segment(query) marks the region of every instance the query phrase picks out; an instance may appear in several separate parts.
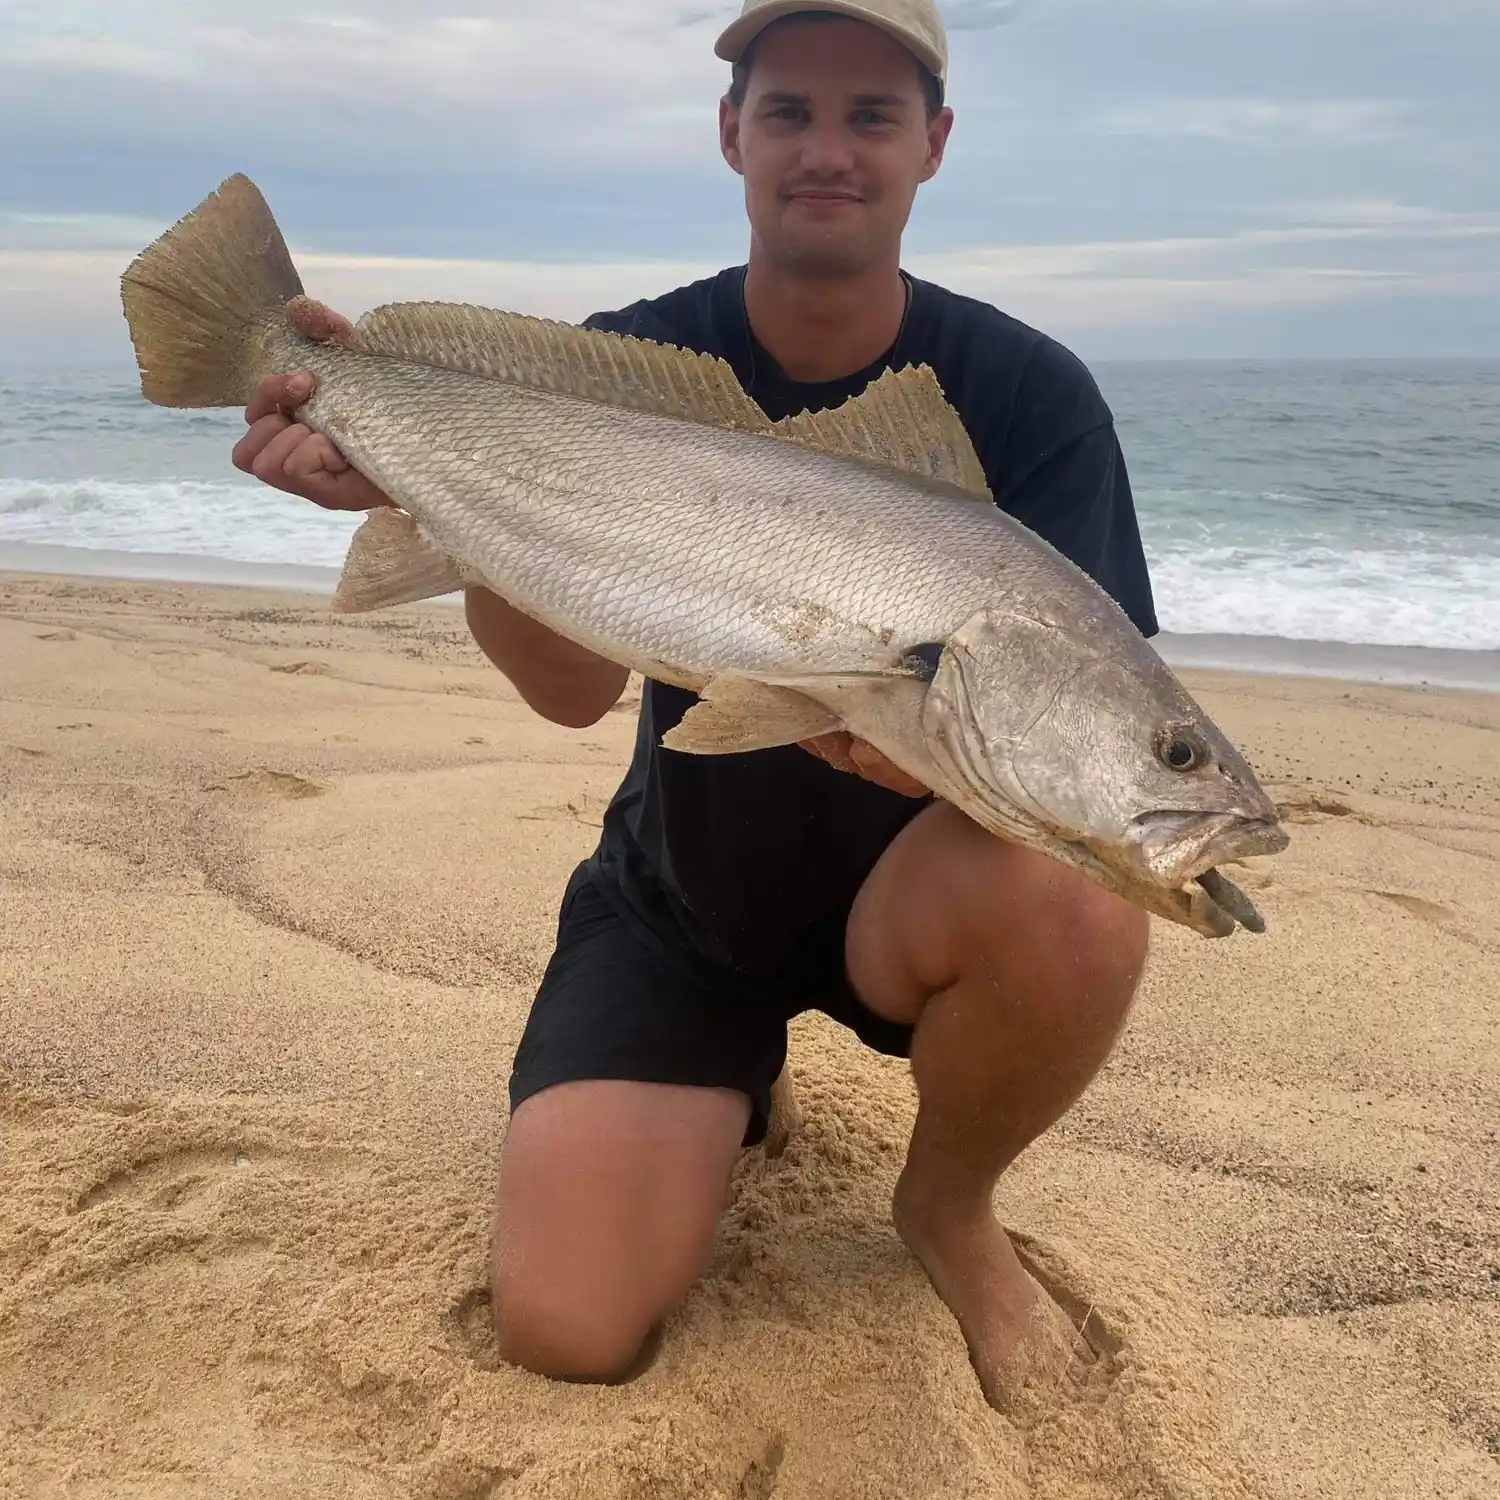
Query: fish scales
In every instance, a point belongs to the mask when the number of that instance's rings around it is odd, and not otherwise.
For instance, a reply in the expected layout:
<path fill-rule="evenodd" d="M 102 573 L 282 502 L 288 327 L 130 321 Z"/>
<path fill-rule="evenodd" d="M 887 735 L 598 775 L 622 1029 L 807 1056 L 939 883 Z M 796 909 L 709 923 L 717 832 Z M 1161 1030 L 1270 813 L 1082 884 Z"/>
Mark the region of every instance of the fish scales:
<path fill-rule="evenodd" d="M 1057 608 L 1060 588 L 1077 611 L 1094 604 L 1086 589 L 1038 557 L 1043 544 L 999 513 L 912 478 L 788 445 L 777 440 L 505 385 L 457 373 L 310 345 L 285 350 L 287 366 L 304 365 L 320 377 L 319 393 L 301 417 L 333 439 L 357 467 L 412 513 L 461 561 L 492 580 L 513 604 L 585 645 L 635 668 L 664 664 L 698 682 L 724 671 L 775 675 L 891 667 L 908 646 L 947 636 L 999 590 L 1019 604 Z"/>

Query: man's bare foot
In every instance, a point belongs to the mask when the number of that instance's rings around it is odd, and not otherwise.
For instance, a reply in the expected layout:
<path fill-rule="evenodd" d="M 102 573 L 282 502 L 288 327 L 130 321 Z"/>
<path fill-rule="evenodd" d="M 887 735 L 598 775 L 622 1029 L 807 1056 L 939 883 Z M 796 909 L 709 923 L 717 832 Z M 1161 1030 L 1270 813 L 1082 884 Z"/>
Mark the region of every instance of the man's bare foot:
<path fill-rule="evenodd" d="M 938 1295 L 955 1315 L 987 1402 L 1001 1412 L 1013 1413 L 1023 1392 L 1049 1388 L 1093 1362 L 1092 1351 L 1067 1315 L 1024 1269 L 1009 1238 L 986 1201 L 972 1208 L 958 1208 L 917 1187 L 903 1175 L 896 1188 L 892 1209 L 897 1232 L 924 1268 Z"/>

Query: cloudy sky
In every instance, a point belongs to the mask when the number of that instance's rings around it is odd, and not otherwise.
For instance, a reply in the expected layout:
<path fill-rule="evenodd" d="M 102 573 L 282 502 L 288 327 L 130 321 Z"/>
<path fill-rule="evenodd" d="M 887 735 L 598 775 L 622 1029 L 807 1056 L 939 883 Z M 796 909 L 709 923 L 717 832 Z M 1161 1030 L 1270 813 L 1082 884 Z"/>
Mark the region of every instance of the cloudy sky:
<path fill-rule="evenodd" d="M 0 0 L 0 360 L 129 360 L 115 286 L 127 258 L 233 170 L 253 175 L 277 212 L 310 289 L 350 312 L 406 295 L 453 297 L 576 319 L 743 259 L 745 230 L 739 184 L 717 155 L 714 114 L 727 74 L 710 47 L 738 0 L 239 0 Z M 1500 2 L 1486 0 L 948 0 L 956 129 L 944 172 L 922 192 L 906 244 L 910 269 L 1003 306 L 1093 358 L 1204 356 L 1500 356 Z"/>

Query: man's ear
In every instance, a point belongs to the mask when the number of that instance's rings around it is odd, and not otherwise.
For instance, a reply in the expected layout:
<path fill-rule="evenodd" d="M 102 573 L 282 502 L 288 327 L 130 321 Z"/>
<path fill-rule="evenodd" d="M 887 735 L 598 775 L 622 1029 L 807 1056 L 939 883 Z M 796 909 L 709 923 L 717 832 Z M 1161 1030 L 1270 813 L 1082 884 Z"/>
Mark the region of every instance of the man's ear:
<path fill-rule="evenodd" d="M 721 98 L 719 109 L 719 134 L 721 153 L 728 164 L 737 173 L 743 175 L 742 159 L 739 141 L 740 111 L 726 95 Z"/>
<path fill-rule="evenodd" d="M 928 124 L 927 135 L 927 155 L 920 181 L 925 182 L 931 180 L 940 168 L 954 120 L 953 110 L 945 105 Z"/>

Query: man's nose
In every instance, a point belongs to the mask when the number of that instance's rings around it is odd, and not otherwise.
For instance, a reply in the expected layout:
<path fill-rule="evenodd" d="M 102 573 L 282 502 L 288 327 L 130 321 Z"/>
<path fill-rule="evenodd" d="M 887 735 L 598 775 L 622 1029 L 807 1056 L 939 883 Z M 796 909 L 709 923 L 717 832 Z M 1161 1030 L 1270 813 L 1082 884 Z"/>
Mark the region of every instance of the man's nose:
<path fill-rule="evenodd" d="M 839 125 L 814 125 L 805 134 L 802 141 L 801 164 L 804 172 L 820 177 L 835 177 L 852 171 L 854 166 L 854 154 L 848 133 Z"/>

